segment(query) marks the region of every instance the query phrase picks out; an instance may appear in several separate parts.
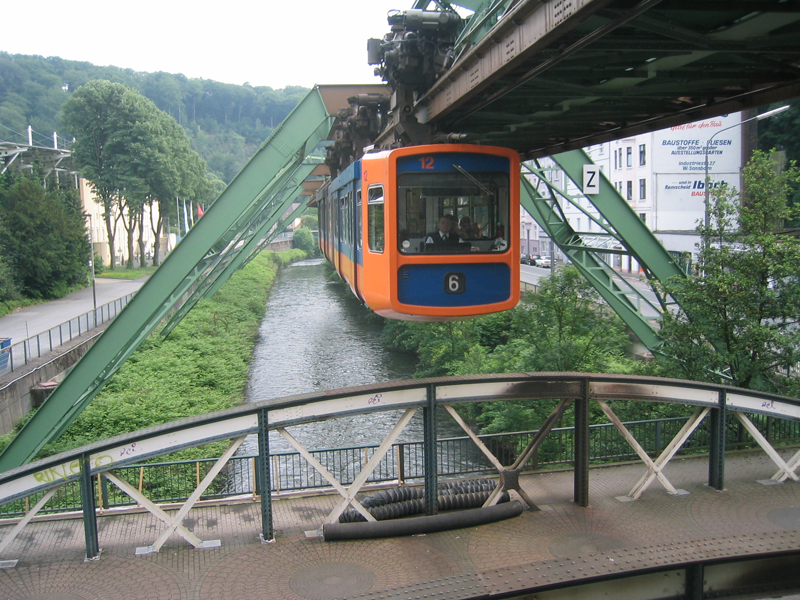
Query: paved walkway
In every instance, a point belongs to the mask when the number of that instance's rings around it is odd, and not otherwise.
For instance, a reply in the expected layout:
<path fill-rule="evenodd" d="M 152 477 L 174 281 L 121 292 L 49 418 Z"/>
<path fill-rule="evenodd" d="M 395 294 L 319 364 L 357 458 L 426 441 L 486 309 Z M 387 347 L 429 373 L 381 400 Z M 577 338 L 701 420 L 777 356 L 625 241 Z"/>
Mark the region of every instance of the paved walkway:
<path fill-rule="evenodd" d="M 202 600 L 259 598 L 327 600 L 337 598 L 454 598 L 500 593 L 530 581 L 554 583 L 593 574 L 758 551 L 800 549 L 800 484 L 761 485 L 777 470 L 762 452 L 730 456 L 726 468 L 726 491 L 720 493 L 708 487 L 706 459 L 686 459 L 673 462 L 664 470 L 671 483 L 691 493 L 669 497 L 656 481 L 638 502 L 619 502 L 645 471 L 641 464 L 595 469 L 590 474 L 590 508 L 581 508 L 572 503 L 572 472 L 556 472 L 522 477 L 525 490 L 542 509 L 496 524 L 425 535 L 389 539 L 335 542 L 306 538 L 304 531 L 317 528 L 337 497 L 323 496 L 277 500 L 274 504 L 276 542 L 260 544 L 260 505 L 252 502 L 194 509 L 185 525 L 203 540 L 220 540 L 220 547 L 195 550 L 176 534 L 156 554 L 135 555 L 136 548 L 153 544 L 164 525 L 148 513 L 107 516 L 99 518 L 100 559 L 85 562 L 81 519 L 36 522 L 29 525 L 0 558 L 20 560 L 16 567 L 0 570 L 0 600 L 159 599 Z M 11 530 L 0 526 L 0 537 Z"/>
<path fill-rule="evenodd" d="M 0 318 L 0 338 L 12 338 L 12 343 L 17 343 L 46 331 L 68 321 L 93 310 L 94 304 L 93 291 L 90 286 L 59 299 L 25 308 Z M 98 307 L 136 292 L 148 278 L 142 277 L 134 280 L 96 279 L 95 293 Z"/>

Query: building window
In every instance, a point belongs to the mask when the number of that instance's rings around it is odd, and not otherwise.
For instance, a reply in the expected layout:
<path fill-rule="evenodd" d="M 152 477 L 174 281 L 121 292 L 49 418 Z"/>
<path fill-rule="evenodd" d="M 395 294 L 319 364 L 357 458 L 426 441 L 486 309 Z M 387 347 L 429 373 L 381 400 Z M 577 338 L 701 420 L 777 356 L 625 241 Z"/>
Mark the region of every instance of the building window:
<path fill-rule="evenodd" d="M 632 167 L 632 146 L 631 148 L 630 146 L 626 148 L 626 166 L 628 167 Z"/>
<path fill-rule="evenodd" d="M 616 169 L 618 168 L 617 161 L 617 154 L 615 150 L 614 153 L 614 169 Z"/>
<path fill-rule="evenodd" d="M 644 200 L 646 200 L 646 179 L 639 179 L 639 199 L 643 201 Z"/>
<path fill-rule="evenodd" d="M 626 198 L 629 202 L 633 200 L 633 183 L 630 179 L 627 182 L 627 191 Z"/>
<path fill-rule="evenodd" d="M 646 224 L 646 213 L 639 213 L 639 215 L 638 215 L 641 221 Z"/>
<path fill-rule="evenodd" d="M 641 144 L 640 146 L 639 144 L 639 165 L 641 166 L 645 166 L 646 164 L 646 146 L 645 144 Z"/>

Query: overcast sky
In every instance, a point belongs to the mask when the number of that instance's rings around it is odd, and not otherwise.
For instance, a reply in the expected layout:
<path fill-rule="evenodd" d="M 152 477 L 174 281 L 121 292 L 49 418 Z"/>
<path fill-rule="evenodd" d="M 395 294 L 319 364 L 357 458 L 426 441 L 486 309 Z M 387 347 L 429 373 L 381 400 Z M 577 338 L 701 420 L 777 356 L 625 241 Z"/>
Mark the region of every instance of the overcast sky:
<path fill-rule="evenodd" d="M 291 2 L 230 0 L 217 2 L 172 0 L 125 2 L 110 0 L 75 0 L 71 2 L 41 0 L 37 2 L 7 2 L 2 9 L 3 31 L 0 37 L 0 50 L 13 54 L 51 56 L 149 72 L 162 71 L 235 84 L 265 85 L 277 89 L 290 85 L 381 83 L 367 63 L 367 38 L 380 38 L 389 31 L 386 16 L 389 9 L 408 9 L 413 0 L 363 0 L 359 2 L 326 2 L 322 0 L 303 0 Z"/>

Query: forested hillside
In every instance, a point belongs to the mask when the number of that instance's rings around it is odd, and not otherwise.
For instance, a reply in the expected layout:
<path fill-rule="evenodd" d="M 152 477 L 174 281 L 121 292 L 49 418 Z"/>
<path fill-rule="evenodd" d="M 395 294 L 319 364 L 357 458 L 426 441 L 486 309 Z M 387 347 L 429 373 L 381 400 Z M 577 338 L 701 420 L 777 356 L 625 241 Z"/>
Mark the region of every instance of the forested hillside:
<path fill-rule="evenodd" d="M 33 143 L 50 146 L 54 130 L 65 138 L 69 134 L 60 122 L 61 107 L 73 92 L 90 80 L 104 79 L 130 87 L 153 101 L 157 107 L 175 118 L 186 131 L 193 147 L 207 163 L 208 169 L 226 182 L 230 181 L 275 127 L 280 124 L 308 90 L 300 87 L 289 87 L 278 90 L 263 86 L 233 85 L 202 79 L 190 79 L 180 74 L 142 72 L 110 66 L 103 67 L 84 62 L 65 60 L 55 57 L 16 55 L 0 52 L 0 139 L 24 143 L 28 124 L 37 134 Z"/>

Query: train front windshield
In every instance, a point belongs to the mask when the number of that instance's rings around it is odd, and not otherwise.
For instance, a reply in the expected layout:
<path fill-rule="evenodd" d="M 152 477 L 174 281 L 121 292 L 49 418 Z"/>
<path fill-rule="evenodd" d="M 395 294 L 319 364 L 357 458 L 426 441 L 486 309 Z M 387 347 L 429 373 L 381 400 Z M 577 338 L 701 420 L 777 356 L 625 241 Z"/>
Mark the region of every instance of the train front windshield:
<path fill-rule="evenodd" d="M 405 254 L 498 253 L 508 249 L 509 205 L 510 207 L 508 161 L 499 157 L 474 154 L 424 156 L 410 158 L 402 163 L 398 162 L 397 196 L 399 251 Z"/>

